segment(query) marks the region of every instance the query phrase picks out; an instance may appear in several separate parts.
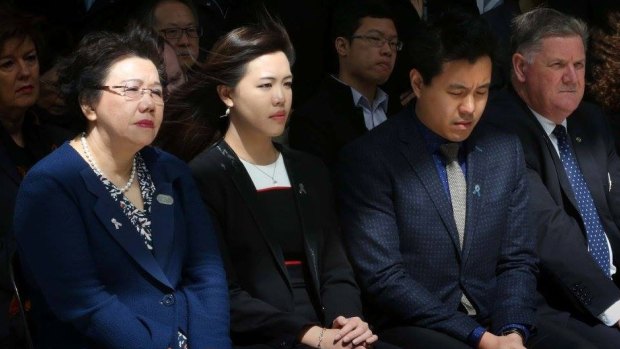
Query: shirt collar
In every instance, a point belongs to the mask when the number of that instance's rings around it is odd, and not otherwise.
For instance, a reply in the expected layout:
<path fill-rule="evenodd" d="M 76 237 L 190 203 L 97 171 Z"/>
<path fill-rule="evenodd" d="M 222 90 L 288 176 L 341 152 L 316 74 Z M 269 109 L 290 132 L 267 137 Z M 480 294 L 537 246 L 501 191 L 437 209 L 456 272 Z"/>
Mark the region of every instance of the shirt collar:
<path fill-rule="evenodd" d="M 358 91 L 352 87 L 350 87 L 352 92 L 353 100 L 355 106 L 373 110 L 380 108 L 385 113 L 387 113 L 388 94 L 379 88 L 376 89 L 376 93 L 374 101 L 372 107 L 370 104 L 366 97 L 365 97 Z"/>
<path fill-rule="evenodd" d="M 528 107 L 533 114 L 536 118 L 543 128 L 548 137 L 549 136 L 550 136 L 554 130 L 557 125 L 552 121 L 543 116 L 532 109 Z M 567 122 L 565 118 L 561 124 L 565 127 L 567 126 Z"/>
<path fill-rule="evenodd" d="M 431 130 L 427 127 L 416 117 L 415 119 L 417 128 L 421 134 L 429 151 L 433 154 L 440 154 L 439 148 L 442 144 L 451 143 L 451 142 L 438 135 Z M 459 154 L 462 154 L 463 142 L 459 142 Z"/>
<path fill-rule="evenodd" d="M 374 110 L 374 109 L 381 108 L 383 112 L 387 114 L 388 100 L 388 94 L 381 89 L 377 87 L 376 94 L 373 104 L 372 109 L 370 106 L 367 99 L 358 91 L 341 80 L 335 75 L 330 75 L 333 79 L 351 88 L 353 98 L 353 102 L 356 107 L 361 107 Z"/>

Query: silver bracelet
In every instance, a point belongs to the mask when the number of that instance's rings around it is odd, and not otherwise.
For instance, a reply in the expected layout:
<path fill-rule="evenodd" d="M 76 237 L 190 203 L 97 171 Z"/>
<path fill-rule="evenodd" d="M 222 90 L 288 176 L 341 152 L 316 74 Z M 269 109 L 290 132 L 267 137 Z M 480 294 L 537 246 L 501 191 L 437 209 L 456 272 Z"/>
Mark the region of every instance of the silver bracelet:
<path fill-rule="evenodd" d="M 318 340 L 317 349 L 321 349 L 321 345 L 323 338 L 325 329 L 326 328 L 322 327 L 319 336 Z"/>

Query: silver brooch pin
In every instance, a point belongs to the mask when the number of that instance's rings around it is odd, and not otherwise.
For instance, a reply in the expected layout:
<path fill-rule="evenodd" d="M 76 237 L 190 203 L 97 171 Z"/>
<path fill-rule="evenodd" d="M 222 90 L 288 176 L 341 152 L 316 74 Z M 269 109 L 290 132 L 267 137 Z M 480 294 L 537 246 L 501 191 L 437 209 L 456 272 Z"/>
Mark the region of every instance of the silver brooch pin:
<path fill-rule="evenodd" d="M 575 139 L 577 143 L 581 143 L 582 142 L 582 138 L 580 137 L 576 137 Z"/>
<path fill-rule="evenodd" d="M 169 195 L 165 194 L 158 194 L 156 198 L 157 201 L 162 204 L 167 205 L 172 205 L 174 201 L 173 197 Z"/>
<path fill-rule="evenodd" d="M 114 226 L 117 231 L 121 226 L 122 228 L 122 223 L 118 222 L 114 217 L 113 219 L 112 217 L 111 222 Z"/>
<path fill-rule="evenodd" d="M 480 197 L 480 187 L 477 183 L 474 187 L 474 189 L 472 193 L 472 194 L 477 196 Z"/>
<path fill-rule="evenodd" d="M 307 192 L 306 191 L 303 183 L 300 183 L 299 186 L 299 194 L 307 194 Z"/>

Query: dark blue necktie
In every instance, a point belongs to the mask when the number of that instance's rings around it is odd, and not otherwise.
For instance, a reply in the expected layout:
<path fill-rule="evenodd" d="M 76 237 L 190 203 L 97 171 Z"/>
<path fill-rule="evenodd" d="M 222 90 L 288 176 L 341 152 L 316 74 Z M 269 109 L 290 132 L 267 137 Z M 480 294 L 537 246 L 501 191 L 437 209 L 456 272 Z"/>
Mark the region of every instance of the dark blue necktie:
<path fill-rule="evenodd" d="M 557 139 L 560 157 L 571 186 L 574 195 L 577 202 L 579 212 L 583 220 L 585 226 L 588 245 L 590 254 L 605 274 L 606 276 L 610 277 L 610 255 L 603 227 L 601 222 L 590 192 L 578 164 L 575 156 L 571 149 L 566 130 L 563 125 L 557 125 L 553 132 Z"/>

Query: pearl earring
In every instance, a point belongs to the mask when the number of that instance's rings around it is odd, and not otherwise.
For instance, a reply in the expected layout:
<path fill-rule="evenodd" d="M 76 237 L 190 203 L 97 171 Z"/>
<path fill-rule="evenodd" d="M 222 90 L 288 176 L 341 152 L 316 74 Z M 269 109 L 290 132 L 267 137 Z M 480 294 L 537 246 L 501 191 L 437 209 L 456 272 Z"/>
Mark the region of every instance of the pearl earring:
<path fill-rule="evenodd" d="M 225 112 L 224 114 L 219 117 L 221 118 L 225 118 L 229 116 L 230 112 L 230 107 L 227 107 Z"/>

